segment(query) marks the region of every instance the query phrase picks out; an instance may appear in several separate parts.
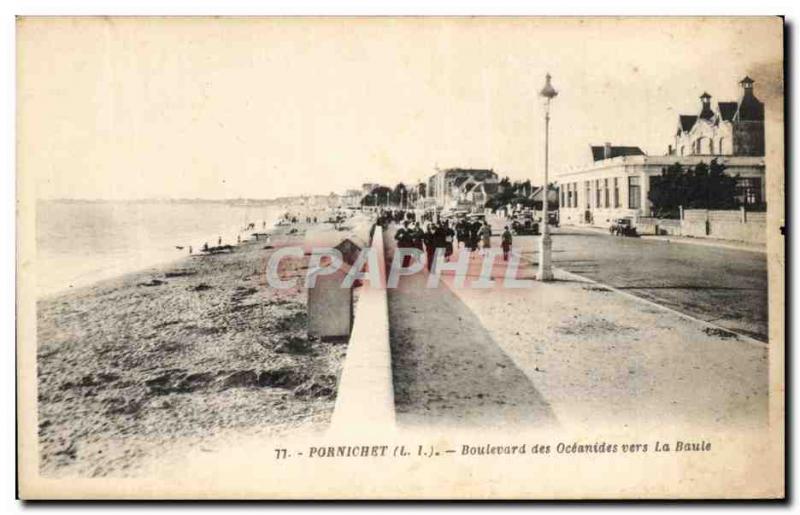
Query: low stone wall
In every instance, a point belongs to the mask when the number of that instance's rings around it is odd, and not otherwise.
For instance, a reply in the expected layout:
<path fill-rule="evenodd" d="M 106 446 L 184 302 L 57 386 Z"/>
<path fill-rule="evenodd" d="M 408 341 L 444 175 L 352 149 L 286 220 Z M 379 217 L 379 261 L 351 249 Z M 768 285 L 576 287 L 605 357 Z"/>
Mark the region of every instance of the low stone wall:
<path fill-rule="evenodd" d="M 643 217 L 638 219 L 636 225 L 638 234 L 649 235 L 666 235 L 677 236 L 682 235 L 682 225 L 681 220 L 668 219 L 648 218 Z"/>
<path fill-rule="evenodd" d="M 750 213 L 740 210 L 685 210 L 683 214 L 683 220 L 650 218 L 642 217 L 637 220 L 636 224 L 638 233 L 645 235 L 660 235 L 683 236 L 699 238 L 710 238 L 761 244 L 766 243 L 766 213 Z"/>
<path fill-rule="evenodd" d="M 371 285 L 367 280 L 360 290 L 353 327 L 348 345 L 347 354 L 339 383 L 336 401 L 330 429 L 333 433 L 352 435 L 365 430 L 394 429 L 395 413 L 389 330 L 387 293 L 384 286 L 386 274 L 385 267 L 383 233 L 381 227 L 377 225 L 373 237 L 371 251 L 376 253 L 382 280 L 380 285 Z"/>

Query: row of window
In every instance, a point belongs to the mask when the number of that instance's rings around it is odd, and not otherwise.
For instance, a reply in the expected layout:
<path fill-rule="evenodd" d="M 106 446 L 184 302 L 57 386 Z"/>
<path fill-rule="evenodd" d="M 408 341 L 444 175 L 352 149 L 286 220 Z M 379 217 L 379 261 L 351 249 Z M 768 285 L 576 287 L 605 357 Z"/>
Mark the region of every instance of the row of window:
<path fill-rule="evenodd" d="M 611 179 L 605 178 L 592 181 L 583 181 L 585 193 L 583 197 L 586 209 L 591 209 L 592 189 L 594 189 L 594 208 L 621 208 L 620 183 L 619 177 Z M 578 183 L 574 182 L 560 185 L 560 206 L 567 208 L 578 208 Z M 628 179 L 628 209 L 639 209 L 641 204 L 640 177 L 631 175 Z"/>
<path fill-rule="evenodd" d="M 732 154 L 728 140 L 721 136 L 715 143 L 715 140 L 707 137 L 701 137 L 692 142 L 690 152 L 693 155 L 697 155 Z M 679 150 L 681 156 L 687 155 L 687 150 L 685 145 L 682 145 Z"/>

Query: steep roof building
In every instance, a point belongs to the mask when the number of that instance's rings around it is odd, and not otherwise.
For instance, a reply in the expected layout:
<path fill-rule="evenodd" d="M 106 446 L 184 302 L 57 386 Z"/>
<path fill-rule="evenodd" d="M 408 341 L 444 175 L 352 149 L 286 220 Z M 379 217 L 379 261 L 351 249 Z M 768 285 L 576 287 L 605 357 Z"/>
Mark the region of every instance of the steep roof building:
<path fill-rule="evenodd" d="M 670 148 L 670 154 L 679 156 L 700 155 L 745 156 L 764 156 L 764 104 L 754 96 L 753 87 L 754 81 L 748 76 L 738 83 L 742 88 L 742 98 L 738 101 L 719 102 L 716 109 L 712 108 L 711 95 L 705 92 L 701 96 L 701 109 L 698 115 L 680 115 L 674 148 Z"/>

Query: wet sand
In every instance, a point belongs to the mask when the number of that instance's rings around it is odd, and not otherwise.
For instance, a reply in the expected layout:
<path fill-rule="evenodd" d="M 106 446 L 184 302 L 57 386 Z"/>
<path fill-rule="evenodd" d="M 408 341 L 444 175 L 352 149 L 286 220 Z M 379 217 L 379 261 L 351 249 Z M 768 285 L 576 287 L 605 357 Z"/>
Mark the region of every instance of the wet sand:
<path fill-rule="evenodd" d="M 38 332 L 38 375 L 40 470 L 44 476 L 135 476 L 140 465 L 184 445 L 201 446 L 204 441 L 225 432 L 272 435 L 324 429 L 331 416 L 341 364 L 345 356 L 346 345 L 310 341 L 306 335 L 306 295 L 304 289 L 276 290 L 268 287 L 264 270 L 271 252 L 263 238 L 238 245 L 233 253 L 188 257 L 174 264 L 150 269 L 40 300 L 37 304 Z M 305 273 L 304 259 L 286 258 L 281 268 L 284 278 Z M 298 223 L 299 233 L 274 236 L 270 245 L 302 244 L 304 228 Z"/>

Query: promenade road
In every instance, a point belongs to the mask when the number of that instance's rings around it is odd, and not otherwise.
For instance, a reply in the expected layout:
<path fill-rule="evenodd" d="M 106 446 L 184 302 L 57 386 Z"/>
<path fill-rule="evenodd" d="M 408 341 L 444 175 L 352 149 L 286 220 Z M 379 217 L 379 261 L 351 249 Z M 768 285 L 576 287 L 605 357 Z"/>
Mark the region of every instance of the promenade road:
<path fill-rule="evenodd" d="M 589 428 L 612 423 L 621 429 L 633 427 L 671 432 L 688 428 L 716 430 L 762 427 L 767 418 L 767 347 L 718 331 L 643 302 L 560 274 L 553 283 L 532 282 L 529 288 L 509 289 L 501 285 L 507 266 L 498 258 L 491 274 L 497 283 L 491 289 L 457 288 L 452 272 L 445 273 L 437 288 L 426 288 L 427 271 L 400 279 L 400 287 L 388 291 L 393 376 L 397 424 L 402 427 L 427 426 L 489 429 L 504 426 L 558 426 L 566 429 Z M 576 273 L 602 269 L 591 262 L 592 253 L 582 247 L 584 241 L 593 243 L 599 256 L 607 256 L 603 246 L 641 246 L 644 242 L 568 233 L 553 237 L 562 265 L 569 262 Z M 467 285 L 477 277 L 482 261 L 475 256 L 470 262 Z M 532 278 L 535 268 L 528 259 L 516 274 L 519 279 Z M 519 238 L 521 248 L 531 256 L 534 238 Z M 386 238 L 388 258 L 394 248 L 391 228 Z M 682 248 L 656 250 L 682 253 Z M 499 246 L 499 235 L 491 243 Z"/>
<path fill-rule="evenodd" d="M 767 261 L 764 253 L 726 248 L 613 236 L 599 232 L 592 232 L 576 228 L 562 227 L 553 231 L 553 260 L 554 266 L 608 285 L 700 319 L 764 342 L 768 341 L 768 326 Z M 538 264 L 538 236 L 523 236 L 515 239 L 515 246 L 521 249 L 527 258 Z M 502 230 L 503 221 L 495 220 L 492 225 L 497 234 Z"/>
<path fill-rule="evenodd" d="M 466 427 L 507 426 L 513 424 L 544 425 L 555 421 L 551 410 L 531 381 L 503 351 L 476 316 L 444 281 L 436 288 L 426 288 L 427 269 L 401 279 L 399 287 L 388 291 L 389 313 L 393 376 L 397 424 L 403 426 L 451 426 Z M 385 233 L 387 261 L 391 262 L 395 248 L 393 227 Z"/>

